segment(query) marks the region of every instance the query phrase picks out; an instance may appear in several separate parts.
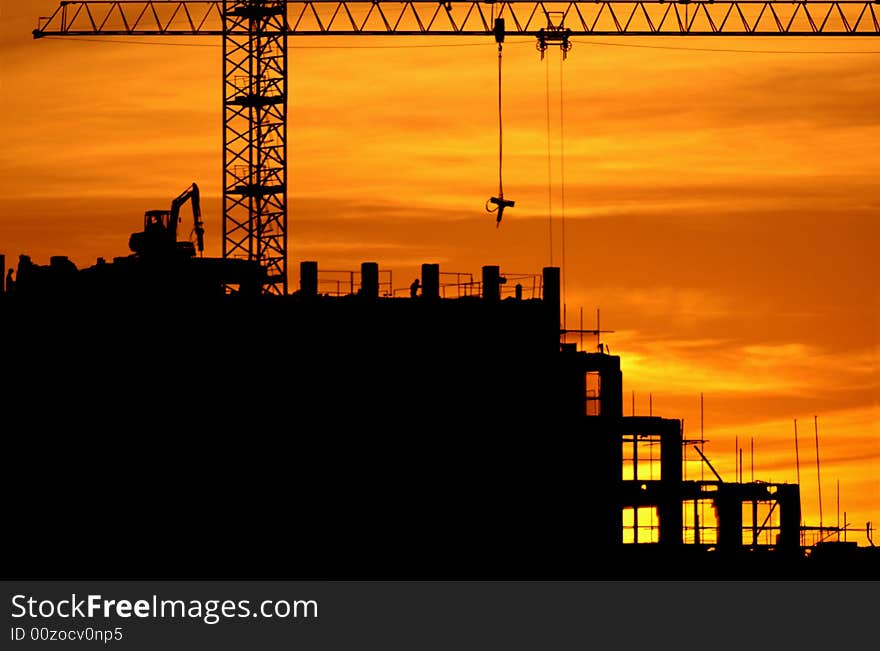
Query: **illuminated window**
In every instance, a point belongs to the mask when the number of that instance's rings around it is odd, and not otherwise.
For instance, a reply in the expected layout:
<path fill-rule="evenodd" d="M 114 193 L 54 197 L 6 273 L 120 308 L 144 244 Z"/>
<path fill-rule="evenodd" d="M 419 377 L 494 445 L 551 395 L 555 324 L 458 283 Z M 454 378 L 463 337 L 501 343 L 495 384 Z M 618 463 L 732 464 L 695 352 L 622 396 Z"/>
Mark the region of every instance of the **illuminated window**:
<path fill-rule="evenodd" d="M 717 512 L 713 501 L 708 499 L 688 500 L 683 502 L 682 520 L 683 524 L 683 543 L 688 544 L 716 545 L 718 537 L 718 527 Z"/>
<path fill-rule="evenodd" d="M 747 501 L 742 503 L 742 540 L 744 545 L 751 546 L 772 546 L 777 544 L 777 538 L 780 532 L 779 512 L 778 503 L 774 501 Z"/>
<path fill-rule="evenodd" d="M 622 440 L 622 479 L 642 481 L 649 480 L 661 480 L 661 474 L 660 435 L 649 435 L 635 434 L 633 435 L 623 435 Z"/>
<path fill-rule="evenodd" d="M 659 522 L 656 507 L 628 507 L 623 509 L 622 515 L 623 529 L 623 544 L 659 543 Z"/>
<path fill-rule="evenodd" d="M 599 372 L 592 371 L 586 373 L 586 416 L 596 416 L 601 415 L 601 377 Z"/>

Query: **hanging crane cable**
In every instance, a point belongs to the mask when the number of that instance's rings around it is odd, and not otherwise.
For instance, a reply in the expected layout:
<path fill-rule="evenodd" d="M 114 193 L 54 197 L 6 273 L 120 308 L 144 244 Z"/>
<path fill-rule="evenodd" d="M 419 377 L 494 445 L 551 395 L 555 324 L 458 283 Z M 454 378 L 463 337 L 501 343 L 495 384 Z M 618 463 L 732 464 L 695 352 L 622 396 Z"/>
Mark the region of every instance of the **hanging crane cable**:
<path fill-rule="evenodd" d="M 562 293 L 562 300 L 564 306 L 565 304 L 566 292 L 566 239 L 565 206 L 565 147 L 564 112 L 563 108 L 564 104 L 564 80 L 563 73 L 567 50 L 561 49 L 560 71 L 559 82 L 560 87 L 559 94 L 560 145 L 560 210 L 561 232 L 561 240 Z"/>
<path fill-rule="evenodd" d="M 543 62 L 547 49 L 551 46 L 559 47 L 561 55 L 559 73 L 559 169 L 560 201 L 558 210 L 561 234 L 561 295 L 563 310 L 563 324 L 565 328 L 566 300 L 566 235 L 565 212 L 565 176 L 564 83 L 563 71 L 568 52 L 572 50 L 571 30 L 564 25 L 565 13 L 546 11 L 548 26 L 539 30 L 536 45 Z M 553 190 L 553 165 L 551 96 L 550 61 L 548 57 L 546 64 L 545 72 L 547 155 L 547 188 L 549 251 L 550 267 L 554 264 Z"/>
<path fill-rule="evenodd" d="M 553 242 L 553 214 L 552 191 L 552 147 L 550 85 L 550 66 L 548 57 L 545 66 L 546 127 L 547 147 L 547 191 L 548 213 L 549 247 L 549 266 L 553 266 L 554 259 Z"/>
<path fill-rule="evenodd" d="M 542 60 L 549 44 L 558 44 L 562 56 L 559 62 L 559 205 L 558 212 L 562 242 L 562 295 L 563 315 L 565 307 L 565 142 L 564 79 L 563 73 L 566 56 L 571 49 L 571 43 L 563 31 L 558 43 L 551 42 L 551 36 L 544 34 L 544 41 L 539 41 L 538 48 Z M 547 219 L 549 234 L 550 256 L 550 266 L 553 267 L 554 253 L 553 208 L 553 134 L 551 104 L 550 61 L 548 57 L 545 70 L 545 95 L 547 123 Z"/>
<path fill-rule="evenodd" d="M 490 198 L 486 204 L 486 211 L 490 213 L 496 213 L 496 229 L 500 226 L 505 208 L 515 206 L 515 201 L 504 199 L 503 182 L 503 131 L 502 108 L 502 53 L 505 34 L 504 18 L 496 18 L 494 22 L 494 34 L 498 47 L 498 114 L 499 154 L 498 158 L 499 180 L 499 188 L 498 195 Z"/>

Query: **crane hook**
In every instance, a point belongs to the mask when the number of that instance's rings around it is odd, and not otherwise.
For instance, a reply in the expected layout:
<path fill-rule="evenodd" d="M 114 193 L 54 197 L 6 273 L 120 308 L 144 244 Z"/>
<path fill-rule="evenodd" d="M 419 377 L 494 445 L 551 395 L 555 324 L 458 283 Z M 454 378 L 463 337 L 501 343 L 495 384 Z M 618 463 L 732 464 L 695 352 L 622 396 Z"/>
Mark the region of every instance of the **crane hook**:
<path fill-rule="evenodd" d="M 496 229 L 500 226 L 505 208 L 514 207 L 515 202 L 504 198 L 503 183 L 503 133 L 502 110 L 502 58 L 503 44 L 505 37 L 505 27 L 504 18 L 495 18 L 493 33 L 498 46 L 498 98 L 499 154 L 498 166 L 499 170 L 499 189 L 498 196 L 491 197 L 486 203 L 486 211 L 490 213 L 496 213 Z"/>
<path fill-rule="evenodd" d="M 515 201 L 506 199 L 502 196 L 497 197 L 493 196 L 486 203 L 486 211 L 490 213 L 496 213 L 496 228 L 498 228 L 502 219 L 504 210 L 506 207 L 515 207 Z M 495 205 L 495 208 L 491 208 L 490 205 Z"/>

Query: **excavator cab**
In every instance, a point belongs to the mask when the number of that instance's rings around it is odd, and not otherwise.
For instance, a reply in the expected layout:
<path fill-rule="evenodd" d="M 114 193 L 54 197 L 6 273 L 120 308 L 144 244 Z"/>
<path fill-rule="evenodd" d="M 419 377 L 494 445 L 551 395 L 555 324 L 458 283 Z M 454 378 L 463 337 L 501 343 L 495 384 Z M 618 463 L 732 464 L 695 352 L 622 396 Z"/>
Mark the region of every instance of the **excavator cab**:
<path fill-rule="evenodd" d="M 189 241 L 177 242 L 177 223 L 180 219 L 167 210 L 152 210 L 146 212 L 144 218 L 144 228 L 142 232 L 132 234 L 129 241 L 129 247 L 136 254 L 144 258 L 195 257 L 195 245 Z"/>
<path fill-rule="evenodd" d="M 145 232 L 149 231 L 156 232 L 162 231 L 165 232 L 176 230 L 175 229 L 171 229 L 170 224 L 171 215 L 170 211 L 156 210 L 152 210 L 145 213 Z"/>

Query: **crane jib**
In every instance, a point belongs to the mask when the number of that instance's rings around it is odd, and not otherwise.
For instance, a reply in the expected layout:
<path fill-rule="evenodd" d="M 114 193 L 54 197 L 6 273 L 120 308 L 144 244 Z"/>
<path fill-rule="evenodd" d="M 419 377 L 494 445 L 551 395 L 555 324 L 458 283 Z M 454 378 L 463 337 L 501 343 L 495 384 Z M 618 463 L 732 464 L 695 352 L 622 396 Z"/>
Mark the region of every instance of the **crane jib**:
<path fill-rule="evenodd" d="M 282 7 L 286 18 L 279 26 L 292 36 L 332 35 L 383 35 L 494 36 L 494 17 L 506 18 L 506 33 L 539 37 L 542 31 L 563 25 L 574 36 L 661 36 L 785 36 L 880 36 L 880 4 L 875 0 L 856 0 L 783 2 L 774 0 L 693 1 L 643 0 L 639 2 L 604 1 L 540 2 L 385 2 L 369 0 L 264 0 L 249 3 L 233 2 L 167 1 L 121 1 L 63 2 L 50 17 L 40 19 L 34 37 L 70 35 L 127 35 L 131 36 L 178 35 L 222 36 L 224 32 L 224 11 L 245 4 Z"/>

